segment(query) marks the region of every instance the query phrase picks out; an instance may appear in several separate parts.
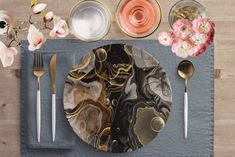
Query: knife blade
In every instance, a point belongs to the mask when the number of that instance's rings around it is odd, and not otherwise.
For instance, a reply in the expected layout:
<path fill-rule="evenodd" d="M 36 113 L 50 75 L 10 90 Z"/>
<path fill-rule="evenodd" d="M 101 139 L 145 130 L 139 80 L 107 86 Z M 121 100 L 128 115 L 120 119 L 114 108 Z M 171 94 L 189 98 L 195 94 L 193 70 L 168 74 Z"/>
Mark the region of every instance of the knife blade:
<path fill-rule="evenodd" d="M 50 74 L 52 86 L 52 138 L 53 142 L 55 141 L 56 129 L 56 69 L 57 55 L 55 54 L 51 57 L 50 64 Z"/>
<path fill-rule="evenodd" d="M 57 55 L 55 54 L 51 57 L 50 64 L 50 72 L 52 87 L 52 94 L 56 94 L 56 82 L 55 78 L 56 72 L 56 67 Z"/>

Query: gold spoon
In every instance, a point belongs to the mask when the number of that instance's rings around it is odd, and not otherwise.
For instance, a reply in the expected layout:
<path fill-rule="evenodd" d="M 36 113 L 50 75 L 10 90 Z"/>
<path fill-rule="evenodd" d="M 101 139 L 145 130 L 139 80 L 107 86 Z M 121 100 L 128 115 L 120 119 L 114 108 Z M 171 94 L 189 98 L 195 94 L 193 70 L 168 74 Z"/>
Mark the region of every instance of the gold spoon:
<path fill-rule="evenodd" d="M 188 126 L 188 81 L 193 75 L 195 70 L 194 66 L 192 62 L 187 60 L 184 60 L 180 62 L 178 66 L 178 72 L 179 76 L 185 80 L 185 85 L 184 102 L 184 132 L 185 138 L 187 138 Z"/>

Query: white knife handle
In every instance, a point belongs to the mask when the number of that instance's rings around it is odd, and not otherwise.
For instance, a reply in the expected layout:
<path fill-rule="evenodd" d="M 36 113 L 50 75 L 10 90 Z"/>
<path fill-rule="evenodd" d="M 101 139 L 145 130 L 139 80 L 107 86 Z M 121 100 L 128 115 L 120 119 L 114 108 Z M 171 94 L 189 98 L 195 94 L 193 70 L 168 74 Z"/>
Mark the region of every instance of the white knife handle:
<path fill-rule="evenodd" d="M 56 129 L 56 95 L 54 94 L 52 94 L 52 137 L 53 143 L 55 141 Z"/>
<path fill-rule="evenodd" d="M 37 104 L 36 108 L 37 112 L 36 110 L 37 114 L 36 112 L 37 118 L 37 138 L 38 142 L 40 142 L 40 138 L 41 128 L 41 102 L 40 98 L 41 100 L 40 94 L 40 90 L 37 90 Z"/>
<path fill-rule="evenodd" d="M 185 138 L 187 138 L 188 130 L 188 94 L 186 91 L 184 94 L 184 134 Z"/>

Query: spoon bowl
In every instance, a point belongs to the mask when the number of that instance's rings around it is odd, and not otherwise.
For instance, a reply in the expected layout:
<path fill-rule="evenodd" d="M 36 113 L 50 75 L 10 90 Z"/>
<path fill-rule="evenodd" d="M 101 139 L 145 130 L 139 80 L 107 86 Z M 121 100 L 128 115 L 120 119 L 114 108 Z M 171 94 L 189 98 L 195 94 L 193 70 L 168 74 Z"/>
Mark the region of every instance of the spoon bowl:
<path fill-rule="evenodd" d="M 194 66 L 192 62 L 187 60 L 183 60 L 183 61 L 179 63 L 178 68 L 178 73 L 180 77 L 186 80 L 190 79 L 193 75 L 195 70 Z"/>

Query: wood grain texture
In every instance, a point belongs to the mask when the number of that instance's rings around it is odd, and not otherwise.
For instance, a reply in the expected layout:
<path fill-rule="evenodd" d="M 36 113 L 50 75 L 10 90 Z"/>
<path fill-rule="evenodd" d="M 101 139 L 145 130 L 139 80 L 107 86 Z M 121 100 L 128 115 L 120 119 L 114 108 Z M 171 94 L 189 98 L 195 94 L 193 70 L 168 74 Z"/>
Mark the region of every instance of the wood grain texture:
<path fill-rule="evenodd" d="M 235 106 L 234 108 L 235 100 L 235 69 L 234 71 L 235 63 L 235 33 L 234 29 L 235 25 L 235 0 L 199 0 L 207 9 L 209 16 L 215 21 L 216 25 L 215 50 L 215 70 L 216 68 L 215 81 L 215 144 L 214 151 L 216 157 L 230 157 L 235 156 Z M 18 54 L 15 59 L 15 63 L 12 67 L 3 69 L 0 65 L 0 143 L 0 157 L 20 157 L 20 77 L 20 55 Z M 30 14 L 30 0 L 0 0 L 0 10 L 7 10 L 11 12 L 17 25 L 23 20 L 27 20 Z M 41 2 L 46 2 L 48 5 L 47 9 L 53 11 L 64 18 L 68 19 L 71 8 L 79 1 L 77 0 L 41 0 Z M 168 12 L 171 7 L 177 0 L 159 0 L 163 10 L 163 21 L 157 32 L 147 38 L 152 39 L 156 39 L 158 33 L 169 28 L 167 21 Z M 115 19 L 113 19 L 111 29 L 108 35 L 105 39 L 131 39 L 124 35 L 116 25 Z M 118 0 L 101 0 L 107 5 L 114 18 L 114 10 Z M 21 39 L 26 39 L 27 32 L 25 32 L 20 35 Z M 36 20 L 40 20 L 38 17 Z M 71 35 L 69 38 L 73 38 Z"/>

